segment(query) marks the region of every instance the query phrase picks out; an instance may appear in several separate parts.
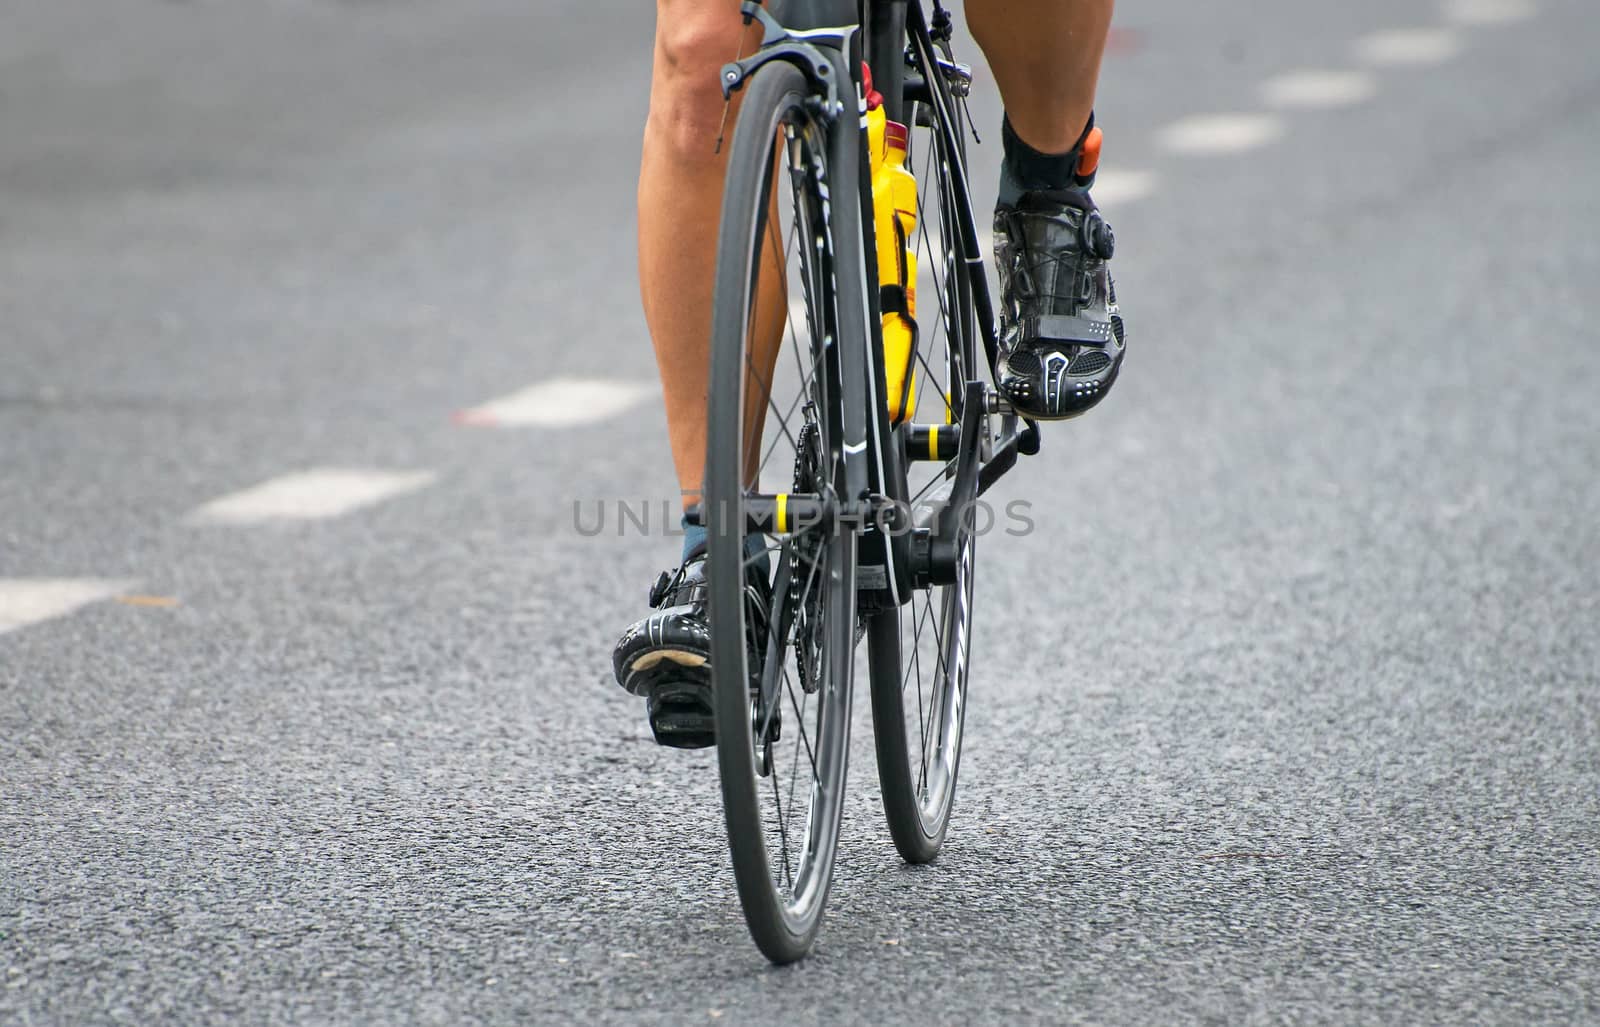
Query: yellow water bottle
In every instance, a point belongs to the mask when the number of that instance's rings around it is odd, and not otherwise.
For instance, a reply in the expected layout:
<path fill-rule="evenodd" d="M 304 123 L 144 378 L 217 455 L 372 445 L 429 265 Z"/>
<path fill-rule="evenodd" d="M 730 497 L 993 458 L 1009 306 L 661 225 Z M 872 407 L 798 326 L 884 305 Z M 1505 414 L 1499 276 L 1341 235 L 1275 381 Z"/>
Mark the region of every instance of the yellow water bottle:
<path fill-rule="evenodd" d="M 889 412 L 892 420 L 899 423 L 914 409 L 916 326 L 915 315 L 917 270 L 914 240 L 918 217 L 915 176 L 905 167 L 908 138 L 906 125 L 885 120 L 881 161 L 874 161 L 873 186 L 876 243 L 882 314 L 882 333 Z M 872 127 L 869 111 L 869 137 Z"/>

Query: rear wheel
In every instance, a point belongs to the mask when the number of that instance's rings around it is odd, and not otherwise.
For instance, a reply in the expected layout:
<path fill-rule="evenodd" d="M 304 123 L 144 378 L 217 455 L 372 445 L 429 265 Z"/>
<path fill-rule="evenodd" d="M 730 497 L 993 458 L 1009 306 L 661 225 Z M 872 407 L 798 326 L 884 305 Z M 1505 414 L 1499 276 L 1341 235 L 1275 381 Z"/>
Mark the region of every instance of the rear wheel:
<path fill-rule="evenodd" d="M 850 714 L 855 611 L 855 535 L 827 523 L 793 524 L 787 516 L 752 525 L 751 517 L 779 493 L 831 498 L 843 487 L 840 368 L 831 243 L 828 237 L 828 132 L 807 110 L 808 84 L 798 69 L 774 61 L 757 71 L 747 84 L 728 165 L 715 287 L 704 509 L 710 533 L 708 575 L 717 744 L 729 845 L 745 919 L 761 951 L 776 963 L 791 962 L 808 952 L 818 929 L 830 887 L 841 817 Z"/>
<path fill-rule="evenodd" d="M 973 604 L 975 534 L 968 530 L 957 562 L 955 583 L 917 588 L 901 605 L 875 614 L 869 624 L 870 672 L 879 773 L 887 822 L 899 853 L 910 863 L 933 861 L 942 846 L 953 804 L 962 743 Z M 913 524 L 926 525 L 947 497 L 955 472 L 954 426 L 960 423 L 965 382 L 977 376 L 976 331 L 968 264 L 961 258 L 958 222 L 960 213 L 951 179 L 965 164 L 959 125 L 952 134 L 956 142 L 948 147 L 935 105 L 908 97 L 903 111 L 911 133 L 907 162 L 918 181 L 920 219 L 913 241 L 918 257 L 917 320 L 920 327 L 913 411 L 899 430 L 906 449 L 906 490 Z"/>

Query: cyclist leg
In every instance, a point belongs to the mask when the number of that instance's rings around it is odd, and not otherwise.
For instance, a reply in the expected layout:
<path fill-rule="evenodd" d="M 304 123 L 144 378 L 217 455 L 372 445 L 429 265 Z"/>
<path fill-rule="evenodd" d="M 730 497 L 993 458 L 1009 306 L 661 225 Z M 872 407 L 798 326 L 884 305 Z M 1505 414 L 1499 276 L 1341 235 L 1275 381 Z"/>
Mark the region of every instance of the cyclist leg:
<path fill-rule="evenodd" d="M 739 0 L 658 0 L 650 106 L 644 134 L 638 193 L 639 276 L 645 317 L 655 351 L 663 390 L 671 451 L 685 506 L 698 500 L 705 458 L 710 321 L 727 145 L 717 150 L 719 130 L 732 134 L 738 103 L 726 110 L 719 83 L 720 66 L 759 45 L 759 24 L 746 29 L 739 15 Z M 629 627 L 613 649 L 613 668 L 619 685 L 647 699 L 648 716 L 658 742 L 696 748 L 712 744 L 708 632 L 705 611 L 703 531 L 688 531 L 677 570 L 660 578 L 649 593 L 653 613 Z M 787 313 L 782 273 L 763 275 L 757 308 L 758 342 L 766 352 L 762 374 L 769 377 Z"/>
<path fill-rule="evenodd" d="M 1044 154 L 1064 154 L 1076 145 L 1093 108 L 1100 66 L 1113 8 L 1113 0 L 968 0 L 966 11 L 969 30 L 988 60 L 1014 131 L 1026 143 Z"/>
<path fill-rule="evenodd" d="M 969 0 L 966 6 L 969 29 L 983 51 L 998 84 L 1007 113 L 1002 133 L 1005 152 L 994 233 L 1002 297 L 1002 353 L 1000 388 L 1020 411 L 1041 418 L 1073 417 L 1095 405 L 1116 381 L 1124 351 L 1122 319 L 1106 264 L 1113 252 L 1113 237 L 1089 196 L 1099 155 L 1099 131 L 1092 126 L 1094 98 L 1114 0 Z"/>
<path fill-rule="evenodd" d="M 645 318 L 655 351 L 664 394 L 670 446 L 685 506 L 694 501 L 699 491 L 706 447 L 706 386 L 717 235 L 728 145 L 717 152 L 718 134 L 723 128 L 725 106 L 719 83 L 719 68 L 739 54 L 753 52 L 760 40 L 759 25 L 744 27 L 739 16 L 739 0 L 658 0 L 651 97 L 644 134 L 638 193 L 639 278 Z M 782 284 L 765 277 L 761 316 L 776 344 L 784 316 Z M 730 140 L 737 106 L 727 110 L 726 131 Z"/>

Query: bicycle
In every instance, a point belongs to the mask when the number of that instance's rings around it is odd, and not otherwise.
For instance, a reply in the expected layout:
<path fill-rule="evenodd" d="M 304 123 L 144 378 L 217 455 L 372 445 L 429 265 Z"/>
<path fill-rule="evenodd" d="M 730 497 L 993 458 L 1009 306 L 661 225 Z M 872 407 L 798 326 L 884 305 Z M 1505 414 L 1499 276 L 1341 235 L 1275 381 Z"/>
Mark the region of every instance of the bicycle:
<path fill-rule="evenodd" d="M 950 14 L 935 0 L 930 23 L 919 0 L 864 0 L 853 19 L 830 24 L 826 3 L 802 3 L 788 28 L 756 0 L 745 0 L 743 17 L 762 25 L 761 47 L 721 69 L 725 97 L 744 92 L 729 155 L 715 280 L 705 485 L 695 517 L 710 530 L 708 583 L 718 756 L 729 845 L 744 916 L 759 949 L 776 964 L 803 957 L 817 936 L 831 883 L 841 822 L 857 644 L 865 638 L 879 773 L 889 830 L 904 860 L 926 864 L 938 855 L 949 823 L 960 762 L 972 627 L 976 500 L 1024 454 L 1038 451 L 1037 427 L 1010 410 L 991 386 L 997 354 L 994 316 L 966 175 L 966 96 L 972 73 L 952 57 Z M 907 126 L 920 214 L 910 247 L 924 299 L 914 339 L 916 383 L 890 406 L 882 329 L 884 304 L 875 245 L 863 61 L 890 120 Z"/>

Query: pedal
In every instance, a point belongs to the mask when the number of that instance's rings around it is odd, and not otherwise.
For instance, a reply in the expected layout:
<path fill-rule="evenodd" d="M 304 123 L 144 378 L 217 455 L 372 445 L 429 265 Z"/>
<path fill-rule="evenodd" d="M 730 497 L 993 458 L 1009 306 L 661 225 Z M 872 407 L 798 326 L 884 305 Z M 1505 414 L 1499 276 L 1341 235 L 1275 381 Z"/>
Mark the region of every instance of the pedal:
<path fill-rule="evenodd" d="M 1035 455 L 1040 451 L 1041 434 L 1035 421 L 1018 414 L 1014 408 L 996 388 L 985 385 L 985 407 L 989 414 L 1007 417 L 1016 417 L 1023 421 L 1024 427 L 1017 435 L 1017 452 L 1022 455 Z"/>
<path fill-rule="evenodd" d="M 1016 412 L 1009 402 L 998 390 L 992 386 L 985 385 L 984 402 L 986 412 L 991 415 L 1014 416 Z"/>
<path fill-rule="evenodd" d="M 709 747 L 715 745 L 715 716 L 709 682 L 680 678 L 660 682 L 650 690 L 647 705 L 648 720 L 656 742 L 664 746 L 689 749 Z"/>
<path fill-rule="evenodd" d="M 1040 450 L 1041 434 L 1036 423 L 1030 420 L 1023 419 L 1026 427 L 1019 433 L 1017 447 L 1019 454 L 1029 456 L 1036 455 Z"/>

